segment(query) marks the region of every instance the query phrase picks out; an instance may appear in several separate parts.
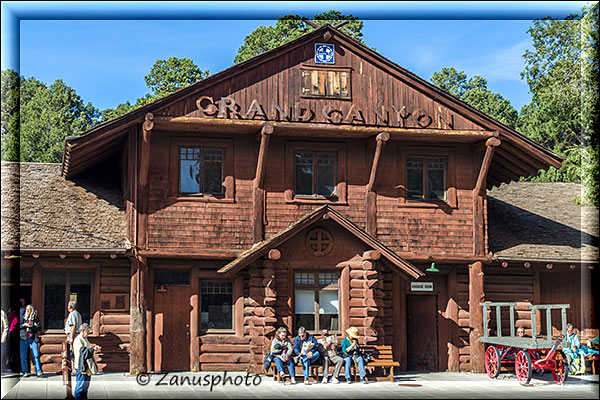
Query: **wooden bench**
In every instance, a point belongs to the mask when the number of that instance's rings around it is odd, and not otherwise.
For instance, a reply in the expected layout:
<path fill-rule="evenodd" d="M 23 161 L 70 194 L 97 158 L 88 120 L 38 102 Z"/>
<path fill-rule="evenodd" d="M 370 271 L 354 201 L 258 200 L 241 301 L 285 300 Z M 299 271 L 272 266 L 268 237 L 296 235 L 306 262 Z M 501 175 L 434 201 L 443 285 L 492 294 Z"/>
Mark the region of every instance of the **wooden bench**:
<path fill-rule="evenodd" d="M 314 381 L 318 381 L 318 368 L 322 365 L 318 364 L 311 364 L 309 367 L 309 381 L 313 380 Z M 270 367 L 270 373 L 275 381 L 280 382 L 281 378 L 277 371 L 276 365 L 273 360 Z M 303 377 L 302 368 L 302 364 L 299 360 L 295 365 L 295 367 L 300 367 L 300 373 L 294 374 L 297 376 Z M 289 372 L 286 372 L 288 367 L 284 365 L 284 379 L 289 377 Z"/>
<path fill-rule="evenodd" d="M 391 345 L 378 345 L 374 346 L 363 346 L 362 348 L 364 352 L 372 354 L 372 359 L 364 368 L 372 371 L 377 367 L 383 369 L 383 376 L 374 376 L 373 378 L 377 381 L 387 381 L 394 382 L 394 367 L 399 367 L 399 362 L 393 360 L 393 353 Z M 352 375 L 356 381 L 360 378 L 357 375 L 357 368 L 354 363 L 352 366 Z M 373 374 L 371 371 L 367 376 Z"/>
<path fill-rule="evenodd" d="M 382 368 L 383 372 L 383 376 L 376 376 L 372 377 L 377 381 L 394 381 L 394 367 L 399 367 L 399 362 L 393 360 L 392 350 L 392 346 L 388 345 L 382 345 L 378 346 L 363 346 L 362 348 L 364 351 L 372 354 L 372 359 L 364 368 L 371 371 L 368 375 L 373 375 L 373 371 L 376 368 Z M 309 370 L 309 381 L 313 380 L 318 382 L 319 373 L 319 368 L 324 366 L 318 363 L 310 365 Z M 273 361 L 270 367 L 270 371 L 269 375 L 272 375 L 275 381 L 280 382 L 280 377 L 277 371 L 275 362 Z M 353 362 L 351 370 L 351 376 L 353 376 L 355 381 L 359 380 L 358 372 L 355 364 Z M 301 361 L 295 364 L 301 368 L 302 368 Z M 302 371 L 300 374 L 296 374 L 296 376 L 302 376 Z M 334 368 L 334 366 L 330 364 L 330 369 Z M 287 373 L 283 376 L 290 377 Z M 284 371 L 288 370 L 284 367 Z"/>

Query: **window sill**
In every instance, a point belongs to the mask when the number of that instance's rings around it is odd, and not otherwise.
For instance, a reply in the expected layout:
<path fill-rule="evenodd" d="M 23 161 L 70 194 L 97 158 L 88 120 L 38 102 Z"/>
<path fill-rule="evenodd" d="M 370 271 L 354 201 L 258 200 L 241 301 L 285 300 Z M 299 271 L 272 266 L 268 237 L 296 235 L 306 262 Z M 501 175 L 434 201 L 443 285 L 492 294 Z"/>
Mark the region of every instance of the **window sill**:
<path fill-rule="evenodd" d="M 172 202 L 179 201 L 208 202 L 213 203 L 235 203 L 235 199 L 231 198 L 221 198 L 209 196 L 206 197 L 202 196 L 172 196 L 168 199 Z"/>
<path fill-rule="evenodd" d="M 450 204 L 444 201 L 427 201 L 409 200 L 398 205 L 399 207 L 414 208 L 440 208 L 440 209 L 444 208 L 457 209 L 458 207 Z"/>
<path fill-rule="evenodd" d="M 200 336 L 205 335 L 218 335 L 222 334 L 235 335 L 236 331 L 233 329 L 201 329 L 199 333 Z"/>
<path fill-rule="evenodd" d="M 313 198 L 308 196 L 306 197 L 295 197 L 291 199 L 287 199 L 286 202 L 288 204 L 303 204 L 322 205 L 326 204 L 339 205 L 348 205 L 347 201 L 340 199 L 332 200 L 334 199 L 320 198 Z"/>

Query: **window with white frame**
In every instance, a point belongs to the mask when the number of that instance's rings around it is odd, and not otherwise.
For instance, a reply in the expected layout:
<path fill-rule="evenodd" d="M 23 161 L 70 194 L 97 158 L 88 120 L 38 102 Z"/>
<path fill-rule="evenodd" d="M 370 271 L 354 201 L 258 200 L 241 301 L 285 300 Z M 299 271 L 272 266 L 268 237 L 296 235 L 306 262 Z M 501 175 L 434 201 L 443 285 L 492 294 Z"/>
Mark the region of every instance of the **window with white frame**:
<path fill-rule="evenodd" d="M 340 327 L 339 296 L 339 272 L 296 272 L 294 277 L 295 281 L 295 325 L 296 329 L 301 326 L 305 327 L 308 331 L 317 331 L 323 329 L 327 329 L 331 331 L 339 331 Z"/>

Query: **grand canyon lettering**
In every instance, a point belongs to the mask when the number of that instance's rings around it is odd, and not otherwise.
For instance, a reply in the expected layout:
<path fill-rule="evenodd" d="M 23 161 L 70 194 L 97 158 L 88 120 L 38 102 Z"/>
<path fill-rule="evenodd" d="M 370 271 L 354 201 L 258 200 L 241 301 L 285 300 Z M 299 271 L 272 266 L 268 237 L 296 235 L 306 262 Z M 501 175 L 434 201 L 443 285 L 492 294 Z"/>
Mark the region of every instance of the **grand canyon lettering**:
<path fill-rule="evenodd" d="M 245 111 L 232 97 L 222 97 L 215 102 L 211 96 L 200 96 L 196 102 L 197 107 L 204 117 L 210 117 L 231 119 L 300 122 L 315 122 L 318 117 L 323 117 L 323 122 L 334 124 L 369 125 L 406 128 L 425 128 L 454 129 L 454 116 L 450 115 L 448 119 L 439 112 L 434 116 L 422 108 L 418 108 L 411 110 L 404 106 L 397 107 L 392 105 L 390 111 L 382 107 L 371 106 L 368 110 L 361 110 L 354 104 L 339 106 L 329 103 L 317 110 L 310 109 L 305 102 L 297 102 L 291 107 L 282 107 L 273 102 L 267 111 L 264 106 L 255 99 L 251 103 Z"/>

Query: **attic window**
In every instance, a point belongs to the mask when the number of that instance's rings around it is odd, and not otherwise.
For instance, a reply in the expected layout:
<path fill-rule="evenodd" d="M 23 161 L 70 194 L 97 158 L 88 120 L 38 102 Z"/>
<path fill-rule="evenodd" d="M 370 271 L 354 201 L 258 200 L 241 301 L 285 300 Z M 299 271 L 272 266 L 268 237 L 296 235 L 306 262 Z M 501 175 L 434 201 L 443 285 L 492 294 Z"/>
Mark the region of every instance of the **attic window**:
<path fill-rule="evenodd" d="M 314 69 L 302 69 L 301 72 L 301 95 L 308 97 L 321 97 L 347 99 L 351 99 L 350 84 L 350 70 Z"/>

